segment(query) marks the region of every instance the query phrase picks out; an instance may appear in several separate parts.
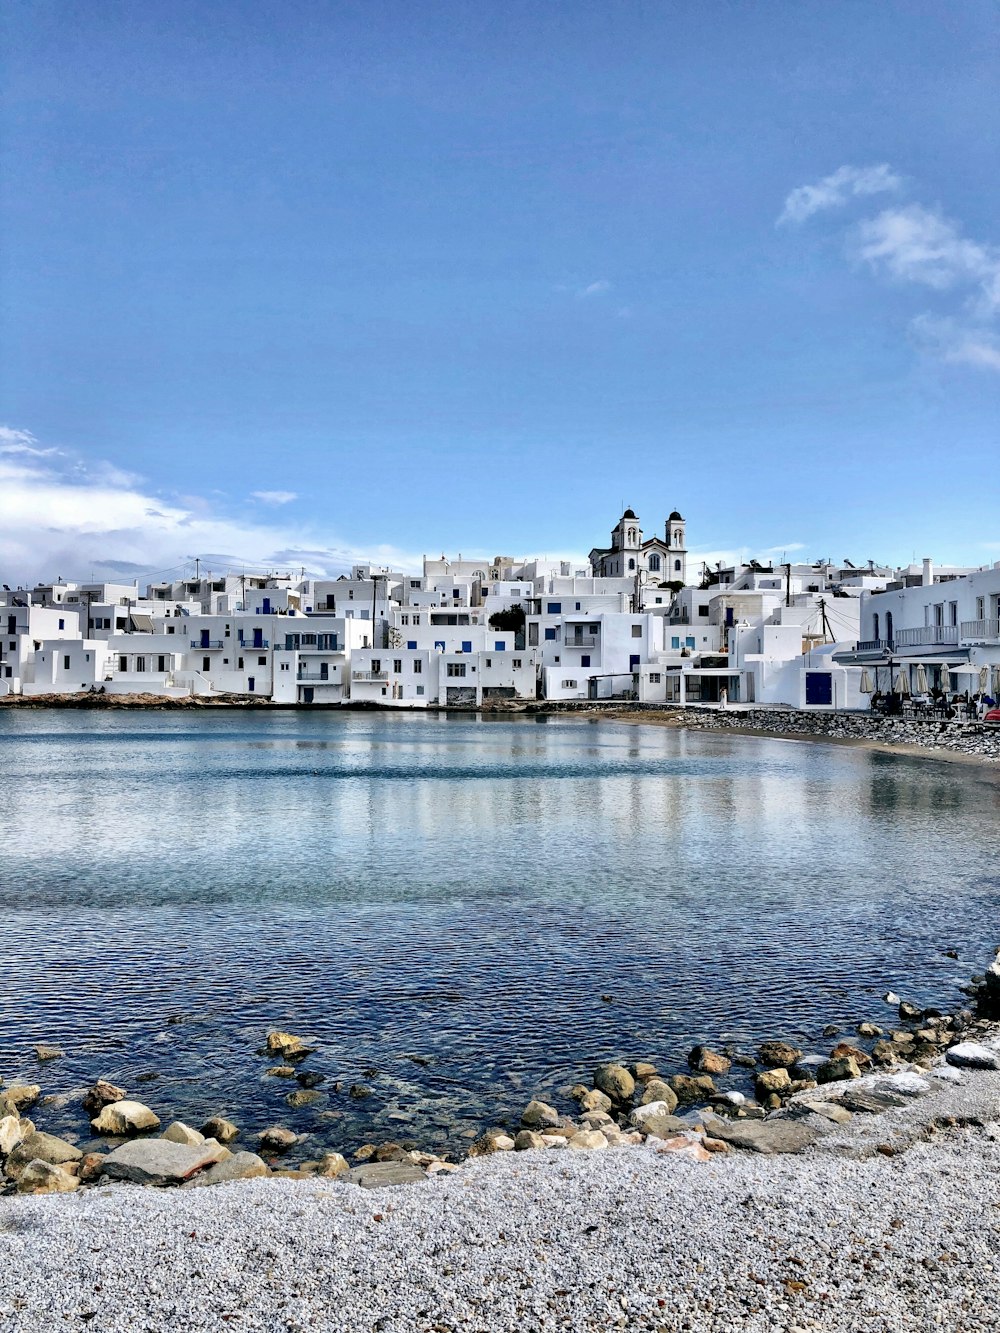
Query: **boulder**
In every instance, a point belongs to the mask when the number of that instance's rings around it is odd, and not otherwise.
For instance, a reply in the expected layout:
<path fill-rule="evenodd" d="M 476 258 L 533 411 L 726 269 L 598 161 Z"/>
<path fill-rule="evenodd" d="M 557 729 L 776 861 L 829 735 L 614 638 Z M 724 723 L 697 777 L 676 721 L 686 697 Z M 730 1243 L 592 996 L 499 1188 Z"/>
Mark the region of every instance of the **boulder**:
<path fill-rule="evenodd" d="M 79 1188 L 80 1182 L 78 1178 L 63 1167 L 40 1160 L 33 1160 L 25 1165 L 18 1178 L 17 1189 L 20 1194 L 46 1194 L 72 1192 Z"/>
<path fill-rule="evenodd" d="M 228 1151 L 212 1140 L 206 1140 L 202 1145 L 191 1146 L 160 1138 L 146 1138 L 125 1143 L 106 1156 L 102 1168 L 102 1174 L 113 1180 L 122 1180 L 147 1185 L 175 1185 L 189 1179 L 200 1171 L 219 1162 Z"/>
<path fill-rule="evenodd" d="M 718 1091 L 711 1077 L 707 1075 L 697 1075 L 693 1076 L 677 1074 L 670 1077 L 668 1085 L 675 1095 L 678 1103 L 687 1104 L 708 1100 Z"/>
<path fill-rule="evenodd" d="M 568 1147 L 573 1150 L 588 1150 L 607 1149 L 609 1145 L 608 1140 L 602 1131 L 595 1130 L 581 1130 L 571 1136 L 568 1140 Z"/>
<path fill-rule="evenodd" d="M 300 1109 L 323 1099 L 323 1094 L 314 1089 L 300 1088 L 286 1095 L 285 1102 L 293 1109 Z"/>
<path fill-rule="evenodd" d="M 205 1142 L 205 1135 L 179 1121 L 175 1121 L 164 1131 L 162 1138 L 168 1141 L 190 1146 L 199 1146 Z"/>
<path fill-rule="evenodd" d="M 916 1022 L 922 1020 L 924 1016 L 924 1011 L 911 1003 L 906 1001 L 901 1001 L 898 1007 L 898 1014 L 901 1021 Z"/>
<path fill-rule="evenodd" d="M 38 1099 L 41 1093 L 40 1085 L 14 1084 L 4 1090 L 2 1095 L 9 1111 L 18 1113 L 31 1107 Z"/>
<path fill-rule="evenodd" d="M 613 1104 L 611 1098 L 605 1093 L 595 1088 L 588 1091 L 578 1099 L 581 1110 L 587 1112 L 597 1110 L 607 1112 L 611 1110 Z"/>
<path fill-rule="evenodd" d="M 815 1142 L 819 1136 L 814 1128 L 795 1119 L 771 1119 L 762 1121 L 739 1120 L 735 1121 L 712 1121 L 710 1128 L 711 1135 L 728 1143 L 735 1147 L 764 1154 L 799 1153 Z"/>
<path fill-rule="evenodd" d="M 770 1068 L 789 1068 L 797 1063 L 802 1056 L 803 1052 L 790 1044 L 782 1041 L 765 1041 L 760 1046 L 758 1052 L 759 1058 L 762 1063 Z"/>
<path fill-rule="evenodd" d="M 837 1059 L 845 1057 L 851 1057 L 861 1070 L 872 1068 L 872 1059 L 866 1052 L 846 1042 L 841 1042 L 831 1050 L 831 1059 Z"/>
<path fill-rule="evenodd" d="M 791 1092 L 792 1080 L 787 1068 L 783 1067 L 774 1067 L 758 1075 L 755 1081 L 755 1088 L 758 1099 L 762 1100 L 773 1093 L 779 1095 L 783 1092 Z"/>
<path fill-rule="evenodd" d="M 515 1137 L 514 1146 L 516 1151 L 536 1150 L 545 1148 L 543 1136 L 534 1130 L 521 1129 Z"/>
<path fill-rule="evenodd" d="M 275 1030 L 267 1034 L 266 1042 L 268 1053 L 282 1056 L 286 1058 L 298 1054 L 304 1050 L 304 1044 L 301 1038 L 291 1033 Z"/>
<path fill-rule="evenodd" d="M 426 1173 L 412 1162 L 393 1162 L 391 1163 L 373 1163 L 353 1168 L 338 1178 L 344 1182 L 358 1185 L 364 1188 L 375 1188 L 416 1183 L 426 1180 Z"/>
<path fill-rule="evenodd" d="M 127 1090 L 100 1078 L 84 1095 L 82 1102 L 83 1108 L 87 1115 L 92 1119 L 98 1116 L 106 1105 L 124 1100 Z"/>
<path fill-rule="evenodd" d="M 800 1107 L 810 1114 L 818 1115 L 835 1123 L 844 1124 L 850 1122 L 853 1117 L 852 1112 L 841 1104 L 817 1100 L 803 1100 L 795 1103 L 789 1109 L 794 1115 Z"/>
<path fill-rule="evenodd" d="M 971 1041 L 957 1043 L 946 1051 L 946 1061 L 954 1067 L 987 1070 L 1000 1070 L 1000 1051 Z"/>
<path fill-rule="evenodd" d="M 332 1151 L 324 1153 L 320 1161 L 317 1174 L 329 1178 L 334 1178 L 350 1170 L 350 1165 L 341 1153 Z"/>
<path fill-rule="evenodd" d="M 285 1064 L 270 1067 L 264 1072 L 268 1076 L 286 1078 L 290 1078 L 294 1077 L 296 1072 L 294 1066 Z"/>
<path fill-rule="evenodd" d="M 631 1099 L 635 1090 L 635 1079 L 624 1066 L 612 1062 L 597 1067 L 594 1071 L 593 1080 L 594 1086 L 608 1096 L 613 1103 L 620 1104 Z"/>
<path fill-rule="evenodd" d="M 821 1084 L 859 1078 L 862 1074 L 853 1057 L 843 1056 L 823 1062 L 816 1070 L 816 1081 Z"/>
<path fill-rule="evenodd" d="M 224 1145 L 228 1145 L 238 1137 L 240 1131 L 234 1123 L 221 1116 L 213 1116 L 201 1128 L 201 1133 L 207 1138 L 213 1138 Z"/>
<path fill-rule="evenodd" d="M 233 1154 L 211 1166 L 194 1177 L 192 1183 L 199 1185 L 212 1185 L 232 1181 L 266 1176 L 271 1174 L 267 1164 L 256 1154 L 246 1151 L 242 1151 Z"/>
<path fill-rule="evenodd" d="M 152 1110 L 141 1103 L 130 1100 L 119 1100 L 105 1105 L 98 1116 L 91 1121 L 92 1129 L 99 1135 L 122 1136 L 139 1134 L 159 1127 L 161 1122 Z"/>
<path fill-rule="evenodd" d="M 42 1044 L 36 1044 L 34 1047 L 36 1057 L 41 1063 L 63 1057 L 65 1053 L 59 1048 L 54 1046 Z"/>
<path fill-rule="evenodd" d="M 641 1132 L 655 1138 L 666 1138 L 689 1128 L 688 1124 L 679 1118 L 664 1112 L 658 1112 L 645 1118 L 635 1127 Z"/>
<path fill-rule="evenodd" d="M 647 1105 L 657 1102 L 666 1102 L 668 1111 L 671 1114 L 678 1104 L 678 1098 L 672 1087 L 662 1079 L 654 1078 L 646 1082 L 640 1098 L 640 1105 Z"/>
<path fill-rule="evenodd" d="M 886 1067 L 893 1065 L 896 1061 L 898 1053 L 892 1043 L 884 1040 L 879 1040 L 872 1046 L 871 1059 L 875 1065 Z"/>
<path fill-rule="evenodd" d="M 18 1179 L 28 1165 L 35 1161 L 42 1161 L 51 1165 L 62 1165 L 78 1161 L 82 1156 L 81 1150 L 67 1141 L 36 1130 L 24 1138 L 13 1150 L 7 1159 L 5 1171 L 9 1179 Z"/>
<path fill-rule="evenodd" d="M 898 1095 L 890 1090 L 880 1090 L 873 1087 L 860 1087 L 845 1090 L 841 1098 L 843 1106 L 849 1110 L 858 1113 L 879 1114 L 886 1110 L 898 1108 L 907 1104 L 907 1097 Z"/>
<path fill-rule="evenodd" d="M 286 1128 L 279 1126 L 271 1126 L 260 1133 L 259 1139 L 262 1150 L 274 1153 L 284 1152 L 298 1142 L 298 1136 Z"/>
<path fill-rule="evenodd" d="M 0 1156 L 4 1156 L 10 1153 L 26 1138 L 33 1132 L 34 1126 L 30 1120 L 20 1118 L 12 1113 L 0 1119 Z"/>
<path fill-rule="evenodd" d="M 515 1139 L 500 1130 L 494 1129 L 488 1131 L 474 1141 L 468 1148 L 468 1154 L 469 1158 L 490 1155 L 498 1152 L 511 1151 L 515 1148 Z M 401 1151 L 401 1157 L 406 1158 L 407 1154 Z M 382 1160 L 377 1153 L 376 1160 Z"/>
<path fill-rule="evenodd" d="M 295 1074 L 296 1079 L 300 1086 L 306 1089 L 312 1089 L 316 1088 L 326 1081 L 326 1075 L 320 1072 L 313 1070 L 307 1070 Z"/>
<path fill-rule="evenodd" d="M 95 1152 L 83 1154 L 78 1164 L 78 1177 L 81 1183 L 88 1183 L 94 1181 L 100 1176 L 107 1154 Z"/>
<path fill-rule="evenodd" d="M 656 1066 L 651 1063 L 639 1061 L 628 1067 L 635 1081 L 644 1081 L 655 1076 L 657 1072 Z"/>
<path fill-rule="evenodd" d="M 883 1034 L 883 1029 L 874 1023 L 868 1022 L 862 1022 L 857 1025 L 856 1030 L 857 1034 L 864 1038 L 880 1038 Z"/>
<path fill-rule="evenodd" d="M 525 1109 L 521 1117 L 521 1124 L 522 1128 L 542 1130 L 559 1127 L 561 1120 L 560 1116 L 554 1107 L 534 1098 Z"/>
<path fill-rule="evenodd" d="M 687 1057 L 689 1066 L 696 1071 L 714 1076 L 719 1076 L 727 1074 L 731 1067 L 730 1059 L 703 1046 L 699 1045 L 694 1047 Z"/>

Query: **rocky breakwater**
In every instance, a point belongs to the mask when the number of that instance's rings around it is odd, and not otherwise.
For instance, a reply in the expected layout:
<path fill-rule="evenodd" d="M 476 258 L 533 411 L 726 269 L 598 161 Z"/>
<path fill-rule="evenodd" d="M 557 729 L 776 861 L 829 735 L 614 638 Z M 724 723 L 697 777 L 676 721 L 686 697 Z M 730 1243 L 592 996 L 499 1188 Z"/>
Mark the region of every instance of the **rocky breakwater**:
<path fill-rule="evenodd" d="M 723 710 L 691 707 L 671 714 L 669 719 L 677 725 L 706 730 L 748 732 L 840 741 L 864 742 L 891 747 L 913 747 L 1000 761 L 1000 726 L 971 721 L 931 719 L 884 718 L 865 713 L 820 713 L 778 708 Z"/>

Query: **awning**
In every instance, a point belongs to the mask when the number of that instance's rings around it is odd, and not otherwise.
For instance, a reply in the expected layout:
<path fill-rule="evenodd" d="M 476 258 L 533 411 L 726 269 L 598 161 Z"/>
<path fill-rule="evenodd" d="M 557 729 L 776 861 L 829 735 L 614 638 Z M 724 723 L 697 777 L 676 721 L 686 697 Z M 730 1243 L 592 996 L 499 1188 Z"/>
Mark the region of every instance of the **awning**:
<path fill-rule="evenodd" d="M 147 614 L 137 613 L 130 613 L 131 630 L 135 632 L 154 633 L 154 624 L 151 616 Z"/>

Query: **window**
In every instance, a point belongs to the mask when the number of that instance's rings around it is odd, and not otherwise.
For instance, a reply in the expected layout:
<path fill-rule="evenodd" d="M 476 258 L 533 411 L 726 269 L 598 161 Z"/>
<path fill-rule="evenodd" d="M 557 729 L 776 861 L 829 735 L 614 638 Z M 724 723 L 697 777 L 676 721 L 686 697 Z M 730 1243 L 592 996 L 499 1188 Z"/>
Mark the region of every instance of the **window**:
<path fill-rule="evenodd" d="M 653 673 L 651 672 L 649 676 L 650 684 L 657 684 L 657 685 L 661 683 L 661 673 Z"/>
<path fill-rule="evenodd" d="M 492 667 L 492 658 L 485 658 L 485 667 L 488 669 Z"/>
<path fill-rule="evenodd" d="M 409 625 L 409 615 L 401 615 L 400 620 L 401 625 Z"/>
<path fill-rule="evenodd" d="M 421 579 L 410 579 L 410 589 L 420 589 L 421 585 Z"/>
<path fill-rule="evenodd" d="M 420 615 L 414 613 L 412 620 L 413 626 L 418 626 L 420 623 Z"/>
<path fill-rule="evenodd" d="M 513 659 L 512 665 L 514 669 L 520 669 L 522 664 L 521 659 Z"/>
<path fill-rule="evenodd" d="M 549 602 L 547 605 L 547 614 L 552 615 L 556 615 L 561 614 L 561 602 Z"/>
<path fill-rule="evenodd" d="M 501 640 L 495 642 L 495 651 L 500 652 L 505 651 L 505 641 Z"/>
<path fill-rule="evenodd" d="M 680 572 L 681 568 L 681 562 L 679 559 L 675 559 L 674 564 L 674 568 L 675 572 Z"/>
<path fill-rule="evenodd" d="M 165 672 L 167 668 L 166 663 L 166 659 L 164 655 L 159 655 L 157 659 L 157 670 L 160 672 Z"/>
<path fill-rule="evenodd" d="M 447 663 L 447 675 L 450 677 L 464 677 L 466 674 L 466 665 L 463 663 Z"/>
<path fill-rule="evenodd" d="M 211 660 L 208 656 L 203 658 L 202 669 L 203 671 L 208 672 L 211 666 Z M 240 661 L 240 665 L 242 668 L 242 658 Z"/>
<path fill-rule="evenodd" d="M 696 641 L 694 636 L 685 636 L 685 646 L 693 649 L 696 645 Z"/>
<path fill-rule="evenodd" d="M 472 645 L 471 641 L 462 641 L 462 653 L 471 653 L 472 649 Z"/>
<path fill-rule="evenodd" d="M 258 666 L 267 666 L 267 656 L 263 656 L 258 658 Z"/>
<path fill-rule="evenodd" d="M 175 626 L 171 625 L 167 627 L 167 634 L 175 634 Z M 109 627 L 110 623 L 109 621 L 105 621 L 105 627 Z"/>
<path fill-rule="evenodd" d="M 240 656 L 237 660 L 237 669 L 242 670 L 244 666 L 244 658 Z M 205 659 L 206 663 L 210 660 L 209 659 Z M 205 668 L 207 670 L 207 664 Z"/>
<path fill-rule="evenodd" d="M 549 627 L 545 629 L 544 636 L 546 641 L 555 641 L 557 637 L 557 629 L 553 627 Z"/>
<path fill-rule="evenodd" d="M 373 673 L 380 673 L 382 668 L 381 659 L 372 659 L 370 668 Z"/>
<path fill-rule="evenodd" d="M 413 663 L 412 668 L 414 674 L 422 674 L 422 660 L 416 659 Z"/>
<path fill-rule="evenodd" d="M 415 687 L 417 696 L 423 696 L 425 692 L 425 689 L 423 685 L 419 685 Z"/>
<path fill-rule="evenodd" d="M 562 688 L 577 688 L 577 681 L 574 679 L 567 679 L 562 681 Z"/>
<path fill-rule="evenodd" d="M 135 669 L 137 673 L 146 671 L 146 660 L 144 656 L 136 656 Z M 68 658 L 67 660 L 67 666 L 68 664 Z"/>
<path fill-rule="evenodd" d="M 417 641 L 411 641 L 407 640 L 407 650 L 417 650 Z"/>
<path fill-rule="evenodd" d="M 636 566 L 634 558 L 630 558 L 628 562 L 628 568 L 630 571 L 634 571 Z"/>
<path fill-rule="evenodd" d="M 659 572 L 661 568 L 661 559 L 658 553 L 651 553 L 648 559 L 648 567 L 651 572 Z"/>
<path fill-rule="evenodd" d="M 397 674 L 402 672 L 402 659 L 393 659 L 393 672 Z"/>
<path fill-rule="evenodd" d="M 65 622 L 63 618 L 58 619 L 58 628 L 62 631 L 65 627 Z"/>
<path fill-rule="evenodd" d="M 353 601 L 354 597 L 354 590 L 352 589 L 348 591 L 348 599 Z"/>
<path fill-rule="evenodd" d="M 280 667 L 281 671 L 289 671 L 289 663 L 281 663 Z"/>
<path fill-rule="evenodd" d="M 124 673 L 128 671 L 127 656 L 121 655 L 118 660 L 118 667 L 119 671 Z"/>
<path fill-rule="evenodd" d="M 586 667 L 590 667 L 591 663 L 591 656 L 586 654 L 581 656 L 581 666 Z"/>
<path fill-rule="evenodd" d="M 642 638 L 642 626 L 638 624 L 632 624 L 631 634 L 632 638 Z"/>
<path fill-rule="evenodd" d="M 64 655 L 64 669 L 68 670 L 70 667 L 71 659 L 69 655 Z"/>

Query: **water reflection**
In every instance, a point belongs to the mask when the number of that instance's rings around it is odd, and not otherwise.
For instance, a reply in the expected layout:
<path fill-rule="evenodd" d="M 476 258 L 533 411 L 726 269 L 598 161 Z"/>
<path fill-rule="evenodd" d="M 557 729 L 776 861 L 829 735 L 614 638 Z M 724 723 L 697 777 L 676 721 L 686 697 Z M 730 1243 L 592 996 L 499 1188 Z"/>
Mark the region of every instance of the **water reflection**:
<path fill-rule="evenodd" d="M 4 870 L 0 890 L 6 983 L 0 1018 L 0 1067 L 25 1073 L 32 1040 L 59 1041 L 69 1056 L 45 1074 L 68 1088 L 97 1075 L 154 1081 L 149 1098 L 171 1115 L 287 1116 L 284 1082 L 266 1077 L 257 1049 L 268 1025 L 308 1034 L 328 1080 L 318 1107 L 294 1115 L 318 1135 L 439 1134 L 578 1075 L 595 1059 L 614 1054 L 677 1064 L 692 1041 L 816 1036 L 827 1022 L 880 1016 L 877 993 L 889 985 L 925 1002 L 948 1003 L 993 942 L 1000 879 L 994 852 L 998 783 L 980 771 L 858 750 L 562 719 L 310 714 L 186 716 L 2 714 L 0 740 L 8 780 L 0 790 Z M 361 1104 L 332 1089 L 336 1080 L 370 1082 L 373 1096 Z"/>

